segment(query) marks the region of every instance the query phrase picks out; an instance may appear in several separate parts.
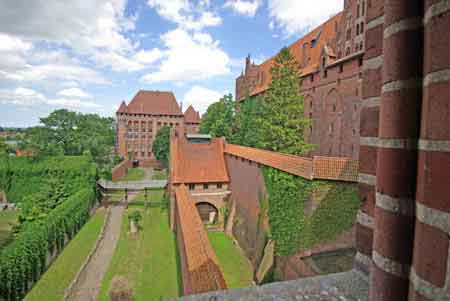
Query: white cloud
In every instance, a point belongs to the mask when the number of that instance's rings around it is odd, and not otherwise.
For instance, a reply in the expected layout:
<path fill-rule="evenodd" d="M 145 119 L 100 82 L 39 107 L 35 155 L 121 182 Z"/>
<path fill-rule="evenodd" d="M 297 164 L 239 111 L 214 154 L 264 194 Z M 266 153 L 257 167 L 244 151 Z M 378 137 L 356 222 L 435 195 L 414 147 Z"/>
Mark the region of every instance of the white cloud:
<path fill-rule="evenodd" d="M 224 6 L 233 9 L 236 13 L 250 17 L 256 16 L 255 15 L 258 9 L 261 5 L 261 0 L 246 1 L 244 0 L 227 0 L 227 1 Z"/>
<path fill-rule="evenodd" d="M 76 99 L 67 99 L 63 98 L 51 99 L 48 98 L 42 94 L 32 89 L 21 87 L 19 87 L 13 90 L 0 90 L 0 95 L 1 103 L 18 105 L 21 106 L 26 106 L 47 105 L 55 107 L 60 107 L 76 109 L 88 108 L 91 109 L 98 109 L 102 108 L 102 106 L 91 101 L 87 101 Z"/>
<path fill-rule="evenodd" d="M 276 25 L 288 36 L 295 34 L 301 34 L 320 24 L 325 21 L 331 16 L 337 13 L 343 9 L 343 0 L 276 0 L 268 0 L 269 15 L 274 23 L 272 24 L 272 28 Z"/>
<path fill-rule="evenodd" d="M 151 50 L 141 50 L 137 52 L 134 56 L 134 60 L 140 63 L 147 64 L 153 63 L 162 57 L 162 53 L 159 49 L 155 48 Z"/>
<path fill-rule="evenodd" d="M 195 85 L 188 91 L 184 94 L 183 101 L 183 105 L 186 109 L 190 104 L 198 111 L 202 114 L 205 113 L 209 105 L 220 100 L 226 92 L 220 92 L 206 88 L 201 86 Z"/>
<path fill-rule="evenodd" d="M 88 98 L 92 98 L 92 96 L 86 92 L 79 88 L 67 88 L 69 89 L 65 89 L 58 92 L 58 95 L 69 97 Z"/>
<path fill-rule="evenodd" d="M 222 19 L 218 15 L 210 11 L 206 10 L 209 5 L 209 1 L 201 0 L 195 4 L 188 0 L 148 0 L 147 4 L 152 8 L 154 8 L 161 17 L 177 24 L 184 29 L 193 30 L 200 30 L 205 27 L 216 26 L 222 24 Z"/>
<path fill-rule="evenodd" d="M 168 32 L 162 36 L 162 41 L 167 49 L 164 52 L 164 57 L 161 62 L 157 67 L 157 70 L 142 77 L 143 81 L 149 83 L 172 81 L 180 83 L 204 79 L 216 76 L 227 74 L 230 72 L 229 67 L 230 59 L 226 53 L 219 47 L 219 41 L 213 39 L 209 34 L 203 33 L 198 33 L 192 34 L 180 28 Z"/>
<path fill-rule="evenodd" d="M 31 49 L 32 48 L 32 44 L 24 41 L 19 38 L 15 37 L 5 34 L 0 33 L 0 52 L 9 52 L 14 51 L 25 52 Z"/>

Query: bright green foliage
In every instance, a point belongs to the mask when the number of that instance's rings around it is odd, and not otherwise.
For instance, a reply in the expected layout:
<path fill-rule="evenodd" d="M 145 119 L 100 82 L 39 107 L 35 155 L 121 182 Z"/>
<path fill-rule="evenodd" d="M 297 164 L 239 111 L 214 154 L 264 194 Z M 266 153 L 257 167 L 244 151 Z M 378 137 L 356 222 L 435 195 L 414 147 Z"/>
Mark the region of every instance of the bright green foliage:
<path fill-rule="evenodd" d="M 152 151 L 158 161 L 160 161 L 163 166 L 167 168 L 169 160 L 170 144 L 170 128 L 166 126 L 160 129 L 156 135 L 154 142 L 153 141 Z"/>
<path fill-rule="evenodd" d="M 41 122 L 42 126 L 34 127 L 27 129 L 23 143 L 22 148 L 31 149 L 37 156 L 60 155 L 82 155 L 89 152 L 100 167 L 110 164 L 112 159 L 111 153 L 114 145 L 115 127 L 115 122 L 113 118 L 104 118 L 94 114 L 83 114 L 73 112 L 63 109 L 53 111 L 47 118 L 41 118 Z"/>
<path fill-rule="evenodd" d="M 128 211 L 140 210 L 143 218 L 141 222 L 143 229 L 138 236 L 128 235 L 129 227 L 129 219 L 128 214 L 124 214 L 120 237 L 110 264 L 101 284 L 99 296 L 99 300 L 104 301 L 109 300 L 108 293 L 112 279 L 116 276 L 124 276 L 128 280 L 133 292 L 133 300 L 139 301 L 154 300 L 161 300 L 161 297 L 165 298 L 176 297 L 180 295 L 182 289 L 178 263 L 176 242 L 174 233 L 170 230 L 168 219 L 168 211 L 157 207 L 148 208 L 148 212 L 144 212 L 144 206 L 138 206 L 130 203 Z M 162 201 L 159 199 L 154 201 Z"/>
<path fill-rule="evenodd" d="M 225 137 L 228 139 L 232 136 L 234 119 L 235 105 L 231 94 L 223 96 L 219 101 L 209 106 L 206 112 L 202 117 L 200 128 L 201 133 L 210 134 L 215 137 Z"/>
<path fill-rule="evenodd" d="M 276 242 L 276 254 L 280 256 L 288 256 L 300 250 L 309 249 L 319 242 L 326 240 L 333 239 L 338 235 L 352 226 L 360 204 L 356 185 L 337 182 L 326 182 L 322 181 L 316 182 L 297 177 L 269 167 L 263 167 L 263 172 L 269 196 L 269 219 L 271 235 Z M 306 216 L 304 210 L 306 202 L 310 200 L 313 191 L 325 191 L 325 195 L 311 216 Z"/>
<path fill-rule="evenodd" d="M 63 299 L 65 291 L 68 287 L 93 247 L 103 225 L 105 216 L 105 210 L 99 209 L 95 213 L 70 242 L 67 246 L 41 278 L 26 297 L 26 300 L 33 301 L 39 301 L 43 300 L 50 301 L 59 301 Z"/>
<path fill-rule="evenodd" d="M 136 210 L 129 214 L 129 220 L 133 221 L 136 226 L 136 227 L 140 228 L 140 223 L 142 219 L 142 216 L 140 211 L 138 210 Z"/>
<path fill-rule="evenodd" d="M 274 65 L 271 69 L 272 80 L 267 91 L 263 98 L 263 112 L 261 120 L 261 129 L 262 133 L 261 138 L 262 148 L 269 149 L 275 151 L 298 155 L 303 154 L 311 150 L 311 145 L 305 144 L 304 135 L 305 128 L 309 125 L 309 121 L 304 115 L 304 106 L 302 97 L 300 95 L 300 87 L 298 63 L 287 48 L 283 48 L 276 57 Z"/>
<path fill-rule="evenodd" d="M 0 296 L 8 300 L 21 299 L 28 289 L 28 285 L 36 281 L 45 269 L 47 253 L 62 249 L 66 238 L 70 239 L 89 218 L 89 211 L 96 199 L 95 183 L 96 179 L 96 168 L 92 161 L 85 157 L 53 157 L 42 160 L 35 160 L 27 158 L 10 158 L 0 163 L 0 178 L 1 184 L 6 191 L 9 199 L 18 203 L 22 209 L 19 220 L 21 224 L 15 230 L 15 238 L 0 252 Z"/>
<path fill-rule="evenodd" d="M 11 236 L 11 232 L 14 225 L 17 224 L 17 211 L 3 211 L 1 212 L 0 213 L 0 251 L 3 247 L 3 246 L 10 242 Z"/>
<path fill-rule="evenodd" d="M 252 284 L 253 276 L 253 268 L 249 261 L 233 242 L 233 240 L 223 232 L 209 232 L 208 236 L 211 244 L 219 262 L 220 267 L 224 275 L 228 288 L 238 288 L 247 287 Z"/>
<path fill-rule="evenodd" d="M 260 97 L 248 97 L 244 100 L 236 104 L 236 110 L 233 127 L 233 136 L 228 140 L 232 143 L 252 147 L 261 147 L 261 127 L 262 107 L 261 103 L 262 101 Z"/>

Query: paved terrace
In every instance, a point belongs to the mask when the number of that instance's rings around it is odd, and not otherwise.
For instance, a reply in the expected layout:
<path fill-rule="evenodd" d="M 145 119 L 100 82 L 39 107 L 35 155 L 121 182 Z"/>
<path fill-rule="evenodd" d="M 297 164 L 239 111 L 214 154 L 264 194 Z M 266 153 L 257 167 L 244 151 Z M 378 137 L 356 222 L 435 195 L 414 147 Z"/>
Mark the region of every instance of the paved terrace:
<path fill-rule="evenodd" d="M 311 180 L 315 179 L 332 180 L 351 182 L 358 182 L 358 161 L 349 158 L 316 156 L 312 158 L 308 158 L 264 150 L 231 144 L 225 144 L 225 154 L 231 155 L 284 171 L 291 174 Z"/>
<path fill-rule="evenodd" d="M 148 189 L 150 190 L 155 189 L 164 189 L 167 185 L 167 180 L 157 180 L 135 181 L 130 181 L 114 182 L 105 180 L 100 178 L 97 183 L 102 189 L 107 190 L 123 190 L 128 189 L 126 190 L 132 191 Z"/>

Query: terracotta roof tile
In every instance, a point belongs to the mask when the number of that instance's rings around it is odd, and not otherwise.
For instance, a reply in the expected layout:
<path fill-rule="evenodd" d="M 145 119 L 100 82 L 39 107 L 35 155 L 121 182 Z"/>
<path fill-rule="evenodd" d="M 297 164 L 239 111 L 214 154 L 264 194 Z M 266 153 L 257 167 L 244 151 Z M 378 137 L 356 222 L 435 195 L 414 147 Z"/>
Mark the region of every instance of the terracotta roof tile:
<path fill-rule="evenodd" d="M 127 107 L 125 101 L 122 101 L 122 102 L 118 110 L 117 109 L 117 113 L 123 113 L 127 112 Z"/>
<path fill-rule="evenodd" d="M 200 123 L 200 117 L 198 112 L 190 105 L 184 114 L 184 121 L 187 123 Z"/>
<path fill-rule="evenodd" d="M 146 91 L 142 90 L 137 93 L 129 104 L 127 112 L 134 114 L 141 114 L 164 115 L 183 115 L 174 95 L 172 92 L 156 91 Z"/>
<path fill-rule="evenodd" d="M 335 38 L 336 34 L 336 23 L 341 20 L 343 14 L 342 12 L 332 17 L 324 23 L 313 30 L 292 44 L 288 47 L 294 57 L 299 63 L 301 67 L 300 72 L 303 76 L 316 70 L 319 65 L 320 57 L 322 49 L 329 41 Z M 274 63 L 275 57 L 275 56 L 267 60 L 258 66 L 259 72 L 262 72 L 262 81 L 258 83 L 250 93 L 250 95 L 256 95 L 261 93 L 268 89 L 271 79 L 270 69 Z M 308 47 L 309 55 L 309 63 L 304 63 L 304 49 L 303 45 L 308 42 L 310 46 L 313 39 L 315 44 L 314 47 Z M 328 46 L 329 49 L 327 50 L 330 55 L 334 55 L 334 51 Z"/>
<path fill-rule="evenodd" d="M 178 219 L 177 228 L 177 235 L 182 235 L 182 239 L 185 257 L 185 265 L 187 269 L 189 280 L 190 293 L 195 294 L 211 291 L 226 289 L 227 285 L 215 254 L 210 243 L 202 222 L 195 206 L 195 202 L 191 197 L 185 185 L 180 185 L 175 189 L 176 203 L 176 214 Z"/>
<path fill-rule="evenodd" d="M 314 178 L 319 179 L 338 180 L 343 181 L 358 182 L 358 161 L 349 158 L 335 157 L 331 157 L 315 156 L 313 159 Z"/>
<path fill-rule="evenodd" d="M 229 180 L 228 174 L 225 163 L 224 154 L 224 143 L 222 139 L 218 138 L 213 138 L 209 144 L 202 144 L 190 143 L 183 137 L 173 137 L 171 141 L 171 179 L 173 183 L 195 183 L 228 182 Z"/>
<path fill-rule="evenodd" d="M 237 156 L 243 158 L 268 166 L 284 171 L 291 174 L 303 177 L 308 179 L 312 179 L 312 159 L 274 152 L 270 151 L 230 144 L 226 144 L 225 149 L 225 153 Z"/>

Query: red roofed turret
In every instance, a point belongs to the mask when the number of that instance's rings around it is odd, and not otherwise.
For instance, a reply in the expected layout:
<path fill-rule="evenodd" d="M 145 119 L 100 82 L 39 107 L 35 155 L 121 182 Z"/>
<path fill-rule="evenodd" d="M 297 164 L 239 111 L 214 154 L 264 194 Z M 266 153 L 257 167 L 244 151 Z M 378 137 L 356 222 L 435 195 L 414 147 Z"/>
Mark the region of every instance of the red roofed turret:
<path fill-rule="evenodd" d="M 117 109 L 117 113 L 126 113 L 127 111 L 127 107 L 125 101 L 122 101 L 122 102 L 118 110 Z"/>
<path fill-rule="evenodd" d="M 184 119 L 186 123 L 190 123 L 199 124 L 200 122 L 200 116 L 198 112 L 190 105 L 184 114 Z"/>

